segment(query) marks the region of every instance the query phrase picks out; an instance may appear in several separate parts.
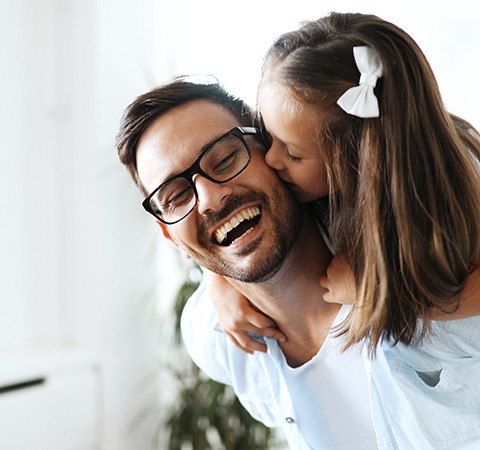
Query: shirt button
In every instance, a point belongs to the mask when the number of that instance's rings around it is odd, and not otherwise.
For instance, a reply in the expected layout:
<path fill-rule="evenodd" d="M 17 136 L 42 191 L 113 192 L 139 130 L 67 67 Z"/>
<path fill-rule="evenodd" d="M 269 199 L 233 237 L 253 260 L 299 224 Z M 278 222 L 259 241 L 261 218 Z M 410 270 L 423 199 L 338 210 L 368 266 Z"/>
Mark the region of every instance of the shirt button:
<path fill-rule="evenodd" d="M 295 422 L 293 418 L 291 417 L 286 417 L 285 419 L 288 424 L 291 424 Z"/>

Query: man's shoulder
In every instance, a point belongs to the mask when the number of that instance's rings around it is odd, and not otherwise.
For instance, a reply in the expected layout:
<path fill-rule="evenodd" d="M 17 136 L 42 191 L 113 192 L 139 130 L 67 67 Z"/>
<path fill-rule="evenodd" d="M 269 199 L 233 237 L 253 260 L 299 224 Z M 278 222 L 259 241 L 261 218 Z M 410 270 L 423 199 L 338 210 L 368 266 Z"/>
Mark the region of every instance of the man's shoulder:
<path fill-rule="evenodd" d="M 205 329 L 211 327 L 213 331 L 218 323 L 213 306 L 206 293 L 205 285 L 202 283 L 187 301 L 183 310 L 181 318 L 182 322 L 182 334 L 184 330 L 184 322 L 188 321 L 189 325 L 195 327 L 201 327 Z"/>
<path fill-rule="evenodd" d="M 248 354 L 237 348 L 223 331 L 219 325 L 213 305 L 207 294 L 204 286 L 200 285 L 196 292 L 189 298 L 182 314 L 181 325 L 183 341 L 190 356 L 197 365 L 212 378 L 223 383 L 237 386 L 244 383 L 237 379 L 241 373 L 244 378 L 246 374 L 253 379 L 260 374 L 264 375 L 272 369 L 271 357 L 258 351 L 253 355 Z"/>
<path fill-rule="evenodd" d="M 249 355 L 237 349 L 220 327 L 213 305 L 207 294 L 205 287 L 202 283 L 197 290 L 188 300 L 182 313 L 181 322 L 182 337 L 186 348 L 190 356 L 197 365 L 212 378 L 226 384 L 231 384 L 232 372 L 240 366 L 247 364 Z"/>
<path fill-rule="evenodd" d="M 181 316 L 181 330 L 183 339 L 189 353 L 208 352 L 215 349 L 217 352 L 227 348 L 227 337 L 220 327 L 213 305 L 206 292 L 205 286 L 201 284 L 191 297 L 187 301 Z"/>

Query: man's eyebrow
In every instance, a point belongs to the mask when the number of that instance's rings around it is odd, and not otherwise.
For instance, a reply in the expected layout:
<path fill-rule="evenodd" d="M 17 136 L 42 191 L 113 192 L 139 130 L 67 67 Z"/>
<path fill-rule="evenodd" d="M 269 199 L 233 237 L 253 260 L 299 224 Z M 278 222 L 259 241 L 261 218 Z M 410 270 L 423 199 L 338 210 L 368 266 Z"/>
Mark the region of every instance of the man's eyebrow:
<path fill-rule="evenodd" d="M 196 157 L 197 158 L 208 148 L 214 143 L 221 137 L 226 133 L 223 133 L 218 136 L 214 138 L 207 143 L 203 146 L 201 148 Z"/>
<path fill-rule="evenodd" d="M 232 127 L 227 130 L 228 131 L 221 132 L 217 135 L 216 135 L 206 144 L 202 147 L 197 156 L 197 158 L 209 147 L 221 138 L 233 130 L 236 127 Z"/>
<path fill-rule="evenodd" d="M 189 166 L 180 171 L 173 174 L 170 174 L 164 178 L 164 182 L 163 180 L 159 185 L 159 186 L 167 182 L 190 168 L 203 152 L 217 141 L 223 136 L 231 131 L 233 127 L 228 130 L 224 132 L 220 132 L 219 134 L 214 136 L 211 140 L 202 146 L 196 155 L 194 160 L 191 162 Z"/>

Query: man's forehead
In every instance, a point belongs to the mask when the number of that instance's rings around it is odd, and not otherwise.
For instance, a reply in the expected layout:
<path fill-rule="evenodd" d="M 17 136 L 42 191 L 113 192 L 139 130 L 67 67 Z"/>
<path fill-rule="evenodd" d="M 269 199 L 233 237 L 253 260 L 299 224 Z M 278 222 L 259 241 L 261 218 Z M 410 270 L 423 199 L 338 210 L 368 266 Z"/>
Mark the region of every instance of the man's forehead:
<path fill-rule="evenodd" d="M 212 102 L 203 100 L 197 100 L 173 109 L 156 119 L 144 132 L 137 146 L 137 168 L 141 181 L 148 190 L 152 190 L 161 182 L 181 172 L 193 163 L 203 149 L 232 128 L 239 125 L 239 121 L 234 114 L 222 106 Z"/>

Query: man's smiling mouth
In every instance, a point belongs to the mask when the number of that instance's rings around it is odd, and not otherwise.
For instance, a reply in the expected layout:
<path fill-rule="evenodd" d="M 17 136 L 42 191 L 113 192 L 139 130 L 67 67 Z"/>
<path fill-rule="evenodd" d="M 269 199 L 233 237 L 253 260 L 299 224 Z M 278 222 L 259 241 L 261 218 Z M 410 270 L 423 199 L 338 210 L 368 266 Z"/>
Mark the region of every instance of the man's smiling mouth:
<path fill-rule="evenodd" d="M 240 211 L 227 222 L 220 227 L 215 233 L 215 238 L 218 244 L 225 246 L 231 245 L 236 239 L 249 233 L 258 224 L 260 217 L 260 208 L 256 206 L 246 208 Z"/>

